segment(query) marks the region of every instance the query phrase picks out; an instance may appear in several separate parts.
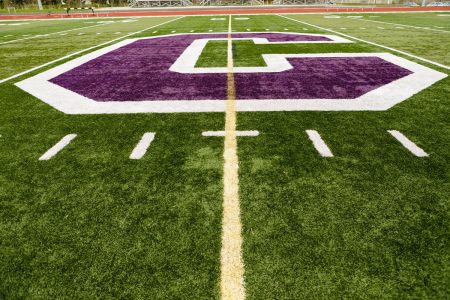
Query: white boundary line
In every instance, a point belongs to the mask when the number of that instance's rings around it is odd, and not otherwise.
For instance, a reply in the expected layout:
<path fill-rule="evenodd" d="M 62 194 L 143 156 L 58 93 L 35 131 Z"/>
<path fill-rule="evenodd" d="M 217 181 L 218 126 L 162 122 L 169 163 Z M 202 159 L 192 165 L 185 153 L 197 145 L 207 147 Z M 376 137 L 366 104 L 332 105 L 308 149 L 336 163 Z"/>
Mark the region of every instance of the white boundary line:
<path fill-rule="evenodd" d="M 314 146 L 319 153 L 322 157 L 333 157 L 333 155 L 331 151 L 324 141 L 323 140 L 318 132 L 314 130 L 306 130 L 306 132 L 309 138 L 312 142 Z"/>
<path fill-rule="evenodd" d="M 354 19 L 357 20 L 371 22 L 386 24 L 398 26 L 414 28 L 415 29 L 420 29 L 433 31 L 446 33 L 450 33 L 450 31 L 437 29 L 422 27 L 410 25 L 406 25 L 402 24 L 388 22 L 382 21 L 373 20 L 363 19 Z"/>
<path fill-rule="evenodd" d="M 0 42 L 0 45 L 3 45 L 12 43 L 20 41 L 33 39 L 41 37 L 45 37 L 58 34 L 65 33 L 73 31 L 91 28 L 100 26 L 108 24 L 109 23 L 101 23 L 103 24 L 98 24 L 89 26 L 76 28 L 62 31 L 52 33 L 40 34 L 24 38 L 13 40 L 2 42 Z"/>
<path fill-rule="evenodd" d="M 236 136 L 241 137 L 254 137 L 259 135 L 259 131 L 254 130 L 251 130 L 247 131 L 236 131 Z M 204 131 L 206 132 L 202 132 L 202 136 L 209 137 L 224 137 L 226 133 L 225 131 Z"/>
<path fill-rule="evenodd" d="M 386 46 L 372 42 L 349 35 L 330 29 L 315 25 L 302 21 L 281 15 L 282 14 L 277 14 L 277 16 L 296 22 L 313 27 L 326 31 L 341 35 L 351 39 L 355 40 L 369 44 L 389 50 L 395 52 L 411 57 L 430 64 L 443 68 L 450 71 L 450 67 L 439 63 L 434 61 L 429 60 L 404 51 L 398 50 L 394 48 Z"/>
<path fill-rule="evenodd" d="M 50 159 L 63 149 L 65 147 L 78 135 L 75 134 L 69 134 L 65 136 L 60 140 L 60 141 L 44 153 L 39 159 L 40 160 L 48 160 Z"/>
<path fill-rule="evenodd" d="M 180 19 L 184 17 L 179 17 L 159 24 L 148 27 L 143 29 L 117 38 L 97 45 L 78 51 L 73 53 L 54 60 L 22 72 L 11 76 L 0 80 L 0 84 L 29 73 L 44 67 L 63 60 L 67 59 L 71 57 L 91 50 L 96 48 L 101 47 L 122 39 L 151 29 L 156 27 L 161 26 L 166 24 Z"/>
<path fill-rule="evenodd" d="M 424 150 L 419 147 L 400 132 L 396 130 L 388 130 L 389 133 L 397 140 L 408 150 L 413 154 L 418 157 L 428 157 L 428 155 Z"/>
<path fill-rule="evenodd" d="M 129 158 L 132 159 L 137 160 L 142 158 L 146 153 L 148 148 L 155 137 L 155 133 L 150 132 L 144 133 L 141 139 L 133 150 Z"/>

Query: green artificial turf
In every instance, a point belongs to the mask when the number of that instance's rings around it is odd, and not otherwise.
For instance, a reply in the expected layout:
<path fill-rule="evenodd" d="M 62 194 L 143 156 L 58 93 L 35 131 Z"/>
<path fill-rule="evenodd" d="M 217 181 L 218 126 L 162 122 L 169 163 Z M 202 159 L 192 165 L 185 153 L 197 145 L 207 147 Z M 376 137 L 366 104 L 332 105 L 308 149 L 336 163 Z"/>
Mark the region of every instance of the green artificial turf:
<path fill-rule="evenodd" d="M 371 18 L 370 15 L 364 15 L 362 19 L 349 18 L 351 14 L 342 14 L 339 19 L 333 18 L 326 18 L 327 15 L 285 15 L 287 16 L 305 22 L 349 35 L 403 51 L 446 65 L 450 65 L 450 57 L 448 47 L 450 40 L 450 22 L 448 17 L 437 17 L 435 13 L 429 14 L 419 13 L 415 14 L 405 13 L 398 13 L 387 19 L 383 17 L 375 18 Z M 425 24 L 429 26 L 433 24 L 444 27 L 444 32 L 438 31 L 432 31 L 421 28 L 402 27 L 401 25 L 415 24 L 417 22 L 419 27 Z M 409 17 L 418 18 L 417 15 L 420 15 L 420 21 L 408 22 Z M 399 25 L 377 23 L 371 21 L 383 21 L 395 23 Z M 424 22 L 424 15 L 428 15 L 428 20 Z"/>
<path fill-rule="evenodd" d="M 224 129 L 224 113 L 206 113 L 95 115 L 65 115 L 16 87 L 14 83 L 56 65 L 54 64 L 0 85 L 0 299 L 218 299 L 219 293 L 222 199 L 223 138 L 203 137 L 201 131 Z M 450 293 L 449 231 L 450 79 L 446 78 L 387 111 L 379 112 L 267 112 L 237 113 L 238 130 L 259 130 L 259 137 L 238 138 L 241 214 L 243 229 L 246 299 L 445 299 Z M 82 30 L 86 35 L 43 37 L 0 46 L 0 79 L 79 50 L 120 37 L 114 32 L 134 32 L 175 18 L 143 18 L 131 23 L 118 22 Z M 341 27 L 348 27 L 348 34 L 448 64 L 448 57 L 440 55 L 450 46 L 448 33 L 390 30 L 384 35 L 377 34 L 377 24 L 345 18 L 326 19 L 321 15 L 288 15 L 303 21 L 339 31 Z M 387 50 L 362 43 L 327 45 L 255 45 L 250 41 L 233 41 L 235 66 L 262 65 L 261 53 L 382 52 Z M 247 16 L 248 20 L 233 20 L 233 30 L 329 33 L 273 15 Z M 182 18 L 131 37 L 186 32 L 227 32 L 228 20 L 211 21 L 211 16 Z M 196 66 L 226 66 L 226 41 L 208 42 Z M 414 157 L 386 132 L 391 129 L 399 130 L 431 155 L 427 158 Z M 49 161 L 37 161 L 44 152 L 69 132 L 79 135 L 70 145 Z M 155 132 L 156 136 L 143 160 L 130 160 L 129 155 L 144 132 Z M 333 158 L 321 158 L 304 132 L 308 129 L 317 130 L 334 154 Z M 33 32 L 59 31 L 88 25 L 80 21 L 33 23 Z M 411 17 L 424 26 L 433 22 L 436 14 L 396 14 L 396 22 L 406 24 Z M 27 30 L 18 25 L 15 34 L 22 35 Z M 447 70 L 426 64 L 442 72 Z"/>

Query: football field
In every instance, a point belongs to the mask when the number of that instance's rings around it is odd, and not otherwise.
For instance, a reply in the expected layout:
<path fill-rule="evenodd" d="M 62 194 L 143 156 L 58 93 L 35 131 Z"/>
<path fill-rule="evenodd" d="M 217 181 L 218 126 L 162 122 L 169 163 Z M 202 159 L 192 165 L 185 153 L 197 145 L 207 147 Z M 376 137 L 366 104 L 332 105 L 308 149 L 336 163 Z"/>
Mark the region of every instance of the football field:
<path fill-rule="evenodd" d="M 450 12 L 415 13 L 307 14 L 231 15 L 0 21 L 0 299 L 446 299 L 450 291 Z"/>

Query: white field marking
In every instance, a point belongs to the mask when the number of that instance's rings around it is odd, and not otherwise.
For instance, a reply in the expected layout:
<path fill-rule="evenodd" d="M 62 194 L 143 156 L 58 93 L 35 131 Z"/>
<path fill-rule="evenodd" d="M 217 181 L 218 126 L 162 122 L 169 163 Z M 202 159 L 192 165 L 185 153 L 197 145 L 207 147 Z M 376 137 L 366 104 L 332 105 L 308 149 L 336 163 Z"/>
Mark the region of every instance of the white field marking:
<path fill-rule="evenodd" d="M 303 28 L 303 30 L 307 31 L 309 29 L 307 28 Z"/>
<path fill-rule="evenodd" d="M 267 29 L 264 30 L 269 31 L 270 29 L 265 28 Z"/>
<path fill-rule="evenodd" d="M 363 30 L 367 29 L 364 27 L 359 28 L 362 30 Z"/>
<path fill-rule="evenodd" d="M 121 32 L 116 32 L 113 34 L 121 34 Z"/>
<path fill-rule="evenodd" d="M 209 20 L 215 21 L 226 20 L 226 18 L 212 18 Z"/>
<path fill-rule="evenodd" d="M 396 130 L 388 130 L 389 133 L 396 139 L 408 150 L 413 154 L 418 157 L 427 157 L 428 155 L 424 150 L 419 147 L 400 132 Z"/>
<path fill-rule="evenodd" d="M 61 140 L 46 152 L 38 159 L 40 160 L 49 160 L 70 143 L 77 135 L 75 134 L 69 134 L 65 136 L 64 136 Z"/>
<path fill-rule="evenodd" d="M 408 25 L 401 24 L 388 22 L 382 21 L 373 20 L 363 19 L 359 19 L 359 20 L 368 22 L 372 22 L 377 23 L 386 24 L 398 26 L 407 27 L 416 29 L 420 29 L 433 31 L 446 33 L 450 33 L 450 31 L 445 30 L 435 29 L 427 27 L 422 27 L 418 26 Z"/>
<path fill-rule="evenodd" d="M 236 112 L 235 89 L 233 70 L 233 65 L 231 15 L 229 17 L 228 35 L 227 56 L 227 66 L 229 71 L 227 74 L 227 95 L 225 121 L 224 155 L 224 178 L 222 228 L 221 259 L 221 273 L 220 282 L 221 300 L 245 300 L 244 273 L 244 266 L 242 254 L 242 227 L 240 217 L 239 188 L 238 165 L 236 127 Z"/>
<path fill-rule="evenodd" d="M 450 14 L 439 14 L 436 16 L 443 17 L 450 17 Z"/>
<path fill-rule="evenodd" d="M 447 75 L 424 66 L 394 55 L 390 53 L 328 53 L 326 54 L 301 54 L 279 55 L 263 55 L 265 61 L 280 63 L 290 57 L 377 57 L 411 71 L 411 74 L 367 93 L 355 99 L 268 99 L 264 100 L 258 99 L 236 100 L 237 111 L 302 111 L 306 110 L 315 111 L 380 111 L 385 110 L 407 99 L 418 92 L 447 76 Z M 80 95 L 50 82 L 50 79 L 111 51 L 142 39 L 159 38 L 163 36 L 128 39 L 87 54 L 19 82 L 15 85 L 66 114 L 87 114 L 140 113 L 148 112 L 159 113 L 184 112 L 224 112 L 226 108 L 226 100 L 205 100 L 193 101 L 182 99 L 174 101 L 160 101 L 156 100 L 129 102 L 133 100 L 122 102 L 98 102 Z M 196 52 L 192 52 L 187 66 L 195 60 L 193 55 L 200 56 L 202 48 L 198 48 Z M 233 72 L 242 71 L 243 68 L 233 68 Z M 221 70 L 214 70 L 215 74 Z M 211 69 L 206 68 L 204 73 Z M 183 53 L 189 53 L 186 49 Z M 303 33 L 293 33 L 301 35 Z M 183 34 L 173 34 L 177 36 Z"/>
<path fill-rule="evenodd" d="M 254 137 L 259 135 L 259 131 L 255 130 L 251 130 L 247 131 L 236 131 L 236 136 L 241 137 Z M 226 133 L 225 131 L 204 131 L 206 132 L 202 132 L 202 136 L 209 137 L 224 137 Z"/>
<path fill-rule="evenodd" d="M 214 30 L 210 29 L 207 31 L 211 32 Z"/>
<path fill-rule="evenodd" d="M 235 17 L 234 20 L 249 20 L 249 18 L 247 17 Z"/>
<path fill-rule="evenodd" d="M 132 152 L 129 158 L 132 159 L 136 159 L 134 160 L 141 159 L 146 153 L 148 148 L 155 137 L 155 133 L 149 132 L 146 133 L 145 132 L 141 139 Z"/>
<path fill-rule="evenodd" d="M 395 52 L 426 62 L 445 69 L 450 71 L 450 67 L 434 61 L 429 60 L 425 58 L 400 50 L 390 47 L 379 44 L 362 39 L 330 29 L 315 25 L 305 22 L 288 17 L 278 14 L 277 15 L 279 16 L 290 20 L 296 22 L 311 26 L 322 30 L 327 31 L 344 36 L 351 39 L 369 44 L 382 48 Z"/>
<path fill-rule="evenodd" d="M 383 27 L 377 27 L 377 28 L 382 30 L 386 28 Z"/>
<path fill-rule="evenodd" d="M 348 28 L 339 28 L 342 30 L 346 30 Z"/>
<path fill-rule="evenodd" d="M 245 30 L 250 31 L 250 29 L 248 28 Z"/>
<path fill-rule="evenodd" d="M 62 31 L 51 33 L 39 35 L 36 35 L 24 38 L 17 39 L 3 42 L 0 42 L 0 45 L 2 45 L 16 42 L 25 40 L 34 39 L 34 38 L 46 36 L 53 35 L 70 32 L 72 31 L 90 28 L 104 25 L 106 24 L 98 24 L 94 25 L 76 28 Z"/>
<path fill-rule="evenodd" d="M 171 33 L 175 33 L 176 31 L 177 30 L 172 30 Z"/>
<path fill-rule="evenodd" d="M 21 35 L 24 37 L 31 36 L 31 34 L 23 34 L 25 35 Z"/>
<path fill-rule="evenodd" d="M 306 132 L 309 138 L 313 143 L 314 146 L 319 153 L 322 157 L 333 157 L 333 155 L 331 151 L 324 141 L 322 139 L 320 135 L 317 131 L 313 130 L 306 130 Z"/>
<path fill-rule="evenodd" d="M 78 33 L 78 35 L 84 35 L 86 33 Z"/>
<path fill-rule="evenodd" d="M 190 30 L 191 33 L 195 31 L 194 30 Z"/>
<path fill-rule="evenodd" d="M 95 33 L 98 35 L 103 34 L 100 32 Z"/>
<path fill-rule="evenodd" d="M 67 33 L 66 33 L 62 33 L 58 35 L 63 36 L 67 35 Z"/>
<path fill-rule="evenodd" d="M 398 29 L 404 29 L 404 27 L 402 27 L 397 26 L 397 27 L 394 28 Z"/>
<path fill-rule="evenodd" d="M 0 84 L 29 73 L 44 67 L 60 61 L 63 60 L 67 59 L 73 56 L 78 55 L 96 48 L 104 46 L 135 34 L 138 34 L 153 28 L 156 27 L 178 20 L 185 17 L 180 17 L 175 19 L 174 19 L 155 25 L 148 27 L 138 31 L 134 32 L 128 34 L 114 39 L 91 47 L 87 48 L 59 58 L 54 60 L 32 68 L 30 69 L 0 80 Z"/>
<path fill-rule="evenodd" d="M 155 30 L 157 31 L 153 31 L 152 33 L 157 33 L 159 31 Z"/>
<path fill-rule="evenodd" d="M 10 24 L 0 24 L 0 26 L 19 26 L 28 24 L 30 23 L 14 23 Z M 4 20 L 1 22 L 6 21 L 8 20 Z"/>
<path fill-rule="evenodd" d="M 284 28 L 285 32 L 286 31 L 290 30 L 288 28 Z"/>

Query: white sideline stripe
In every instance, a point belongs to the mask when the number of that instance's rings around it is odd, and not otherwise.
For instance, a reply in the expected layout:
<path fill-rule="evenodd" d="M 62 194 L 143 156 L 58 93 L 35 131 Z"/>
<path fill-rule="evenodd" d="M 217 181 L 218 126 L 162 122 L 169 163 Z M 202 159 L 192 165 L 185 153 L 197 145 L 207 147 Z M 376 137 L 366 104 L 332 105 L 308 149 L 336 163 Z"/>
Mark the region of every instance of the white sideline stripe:
<path fill-rule="evenodd" d="M 202 136 L 206 136 L 207 137 L 211 136 L 218 137 L 224 137 L 226 133 L 225 131 L 204 131 L 206 132 L 202 132 Z M 236 131 L 236 136 L 240 136 L 244 137 L 249 136 L 257 136 L 259 135 L 259 131 L 253 130 L 249 130 L 251 131 Z"/>
<path fill-rule="evenodd" d="M 364 19 L 357 19 L 363 21 L 380 23 L 385 24 L 394 25 L 399 26 L 412 28 L 419 29 L 429 30 L 439 32 L 450 33 L 450 31 L 444 30 L 435 29 L 431 28 L 415 26 L 411 25 L 407 25 L 395 23 L 381 21 Z M 399 28 L 399 29 L 401 28 L 397 27 L 395 28 Z"/>
<path fill-rule="evenodd" d="M 309 138 L 313 143 L 313 144 L 316 149 L 320 154 L 323 157 L 333 157 L 333 155 L 331 151 L 324 141 L 322 139 L 320 135 L 317 131 L 313 130 L 306 130 L 306 132 Z"/>
<path fill-rule="evenodd" d="M 180 19 L 185 17 L 183 16 L 178 18 L 177 18 L 143 29 L 114 39 L 94 46 L 81 50 L 54 60 L 43 64 L 22 72 L 0 80 L 0 84 L 21 76 L 39 69 L 57 62 L 71 57 L 91 50 L 96 48 L 101 47 L 122 39 L 148 30 Z"/>
<path fill-rule="evenodd" d="M 419 157 L 427 157 L 428 155 L 424 150 L 419 147 L 400 132 L 396 130 L 388 130 L 389 133 L 397 140 L 408 150 L 416 156 Z"/>
<path fill-rule="evenodd" d="M 60 140 L 60 141 L 44 153 L 39 159 L 40 160 L 48 160 L 50 159 L 63 149 L 65 147 L 78 135 L 75 134 L 69 134 L 65 136 Z"/>
<path fill-rule="evenodd" d="M 72 31 L 89 28 L 100 26 L 105 24 L 101 23 L 103 24 L 98 24 L 89 26 L 76 28 L 62 31 L 51 33 L 45 34 L 41 34 L 24 38 L 2 42 L 0 44 L 1 45 L 7 44 L 19 41 L 27 40 L 39 37 L 53 35 L 70 32 Z"/>
<path fill-rule="evenodd" d="M 147 150 L 151 143 L 154 139 L 155 135 L 155 133 L 149 132 L 145 133 L 144 134 L 132 152 L 129 158 L 132 159 L 136 159 L 134 160 L 140 159 L 146 154 Z"/>
<path fill-rule="evenodd" d="M 362 39 L 346 34 L 336 31 L 319 26 L 315 25 L 288 17 L 278 14 L 277 15 L 277 16 L 288 19 L 292 21 L 300 23 L 314 27 L 323 30 L 327 31 L 344 36 L 348 38 L 369 44 L 392 51 L 411 57 L 434 65 L 445 69 L 450 70 L 450 67 L 427 59 L 419 56 L 390 47 L 379 44 Z"/>

